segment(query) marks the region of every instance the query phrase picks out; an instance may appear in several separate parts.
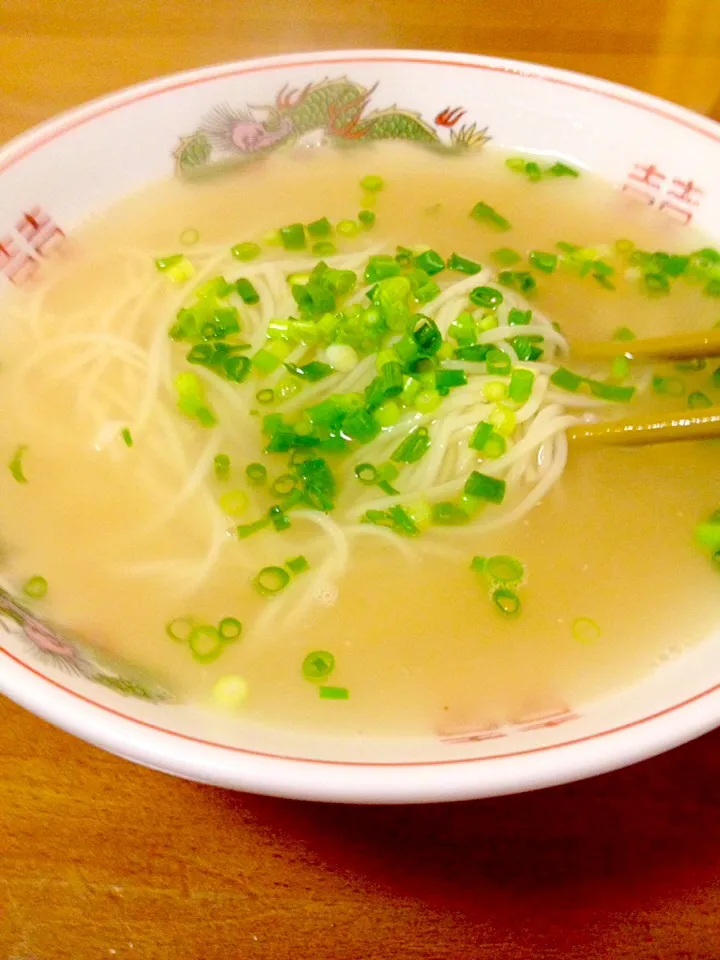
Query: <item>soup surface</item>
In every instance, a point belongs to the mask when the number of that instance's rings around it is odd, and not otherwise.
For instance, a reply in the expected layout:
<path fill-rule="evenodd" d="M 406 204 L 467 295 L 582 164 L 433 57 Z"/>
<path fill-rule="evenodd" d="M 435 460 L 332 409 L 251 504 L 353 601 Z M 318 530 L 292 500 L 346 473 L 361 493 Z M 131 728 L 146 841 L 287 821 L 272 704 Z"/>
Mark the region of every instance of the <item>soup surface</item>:
<path fill-rule="evenodd" d="M 231 707 L 264 722 L 338 732 L 410 734 L 510 722 L 535 711 L 577 706 L 629 683 L 708 633 L 717 617 L 717 572 L 693 540 L 694 526 L 720 503 L 717 445 L 696 442 L 639 449 L 569 449 L 565 460 L 564 429 L 574 416 L 615 417 L 720 399 L 714 364 L 695 370 L 616 364 L 581 368 L 565 357 L 551 320 L 567 339 L 609 339 L 622 327 L 639 337 L 709 327 L 720 321 L 720 303 L 688 268 L 677 280 L 631 251 L 689 252 L 707 246 L 698 235 L 587 175 L 545 176 L 538 183 L 508 168 L 497 150 L 451 160 L 412 147 L 381 146 L 275 156 L 254 167 L 201 183 L 163 182 L 119 204 L 79 230 L 28 285 L 3 297 L 0 331 L 0 435 L 10 469 L 0 473 L 0 519 L 5 583 L 18 598 L 30 576 L 45 578 L 48 593 L 22 602 L 69 633 L 161 680 L 178 698 Z M 355 303 L 359 333 L 303 343 L 299 333 Z M 371 330 L 375 283 L 386 298 L 374 312 L 417 311 L 438 322 L 391 327 L 382 343 Z M 365 415 L 334 432 L 306 412 L 339 393 Z M 500 469 L 540 416 L 560 426 L 507 469 Z M 530 338 L 518 343 L 524 320 L 500 342 L 491 340 L 512 307 L 533 310 Z M 621 400 L 593 396 L 586 382 L 548 381 L 557 367 L 621 389 Z M 358 276 L 352 291 L 332 287 L 312 266 L 321 259 Z M 453 252 L 493 272 L 439 271 L 427 248 L 447 259 Z M 217 325 L 229 322 L 219 338 L 236 362 L 217 368 Z M 215 278 L 250 280 L 251 287 L 201 289 Z M 535 490 L 541 495 L 512 522 L 498 523 Z M 271 233 L 286 224 L 309 224 L 328 218 L 307 232 Z M 398 357 L 392 346 L 403 332 L 415 355 Z M 515 423 L 540 384 L 536 412 Z M 439 369 L 460 372 L 469 383 L 437 379 Z M 268 474 L 253 484 L 245 470 L 259 463 Z M 411 277 L 409 296 L 386 281 Z M 365 390 L 375 377 L 378 394 L 373 403 Z M 473 470 L 486 480 L 464 487 Z M 391 383 L 399 363 L 402 394 Z"/>

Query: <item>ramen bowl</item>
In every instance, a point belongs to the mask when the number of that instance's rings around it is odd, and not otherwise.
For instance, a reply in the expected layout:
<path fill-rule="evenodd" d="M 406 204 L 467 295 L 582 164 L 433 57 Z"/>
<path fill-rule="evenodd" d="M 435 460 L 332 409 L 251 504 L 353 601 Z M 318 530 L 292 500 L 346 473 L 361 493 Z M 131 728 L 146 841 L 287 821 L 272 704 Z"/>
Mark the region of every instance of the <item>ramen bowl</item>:
<path fill-rule="evenodd" d="M 269 146 L 284 132 L 245 112 L 247 105 L 292 105 L 297 93 L 329 79 L 350 79 L 365 109 L 421 118 L 426 137 L 448 145 L 461 129 L 492 138 L 499 147 L 540 155 L 559 155 L 681 223 L 691 223 L 719 241 L 720 199 L 716 174 L 720 160 L 720 127 L 671 103 L 611 83 L 545 67 L 483 57 L 407 51 L 354 51 L 286 56 L 211 67 L 150 82 L 80 107 L 22 136 L 0 150 L 0 283 L 19 285 L 65 242 L 66 236 L 84 220 L 146 184 L 170 176 L 192 176 Z M 720 629 L 682 656 L 662 664 L 642 681 L 587 705 L 559 703 L 527 714 L 506 725 L 448 727 L 424 737 L 345 737 L 309 734 L 210 712 L 182 701 L 174 691 L 140 680 L 132 665 L 114 662 L 93 649 L 92 641 L 36 618 L 11 595 L 0 596 L 0 691 L 30 711 L 90 743 L 145 766 L 196 781 L 276 796 L 327 801 L 401 803 L 477 798 L 529 790 L 599 774 L 660 753 L 714 728 L 720 721 Z M 226 104 L 245 118 L 222 143 L 200 134 L 204 118 Z M 317 136 L 334 120 L 330 111 L 318 119 Z M 396 124 L 396 136 L 412 139 L 412 128 Z"/>

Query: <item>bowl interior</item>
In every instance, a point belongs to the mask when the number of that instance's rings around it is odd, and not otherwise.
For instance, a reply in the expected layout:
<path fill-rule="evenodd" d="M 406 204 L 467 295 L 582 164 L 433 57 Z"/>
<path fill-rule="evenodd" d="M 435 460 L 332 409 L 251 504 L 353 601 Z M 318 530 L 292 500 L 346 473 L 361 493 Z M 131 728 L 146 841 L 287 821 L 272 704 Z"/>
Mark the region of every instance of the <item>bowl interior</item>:
<path fill-rule="evenodd" d="M 601 177 L 683 225 L 692 223 L 719 241 L 720 195 L 715 174 L 720 162 L 720 133 L 716 125 L 680 108 L 615 85 L 546 68 L 489 59 L 441 54 L 360 51 L 287 57 L 227 65 L 160 80 L 85 106 L 15 141 L 0 153 L 0 283 L 20 283 L 78 223 L 149 182 L 167 176 L 193 177 L 219 165 L 239 162 L 257 130 L 249 129 L 229 143 L 207 138 L 200 129 L 213 111 L 271 105 L 311 85 L 345 79 L 374 110 L 394 105 L 417 117 L 438 141 L 449 144 L 454 136 L 489 136 L 500 146 L 527 153 L 559 155 Z M 570 779 L 649 755 L 712 727 L 720 713 L 720 690 L 713 684 L 720 647 L 720 631 L 678 661 L 667 664 L 638 685 L 579 710 L 569 703 L 543 715 L 528 716 L 509 728 L 447 730 L 441 736 L 400 740 L 369 738 L 353 740 L 351 762 L 346 738 L 315 737 L 216 716 L 175 701 L 171 693 L 149 682 L 131 665 L 108 662 L 75 640 L 55 634 L 7 596 L 0 597 L 0 689 L 39 714 L 85 738 L 152 766 L 208 781 L 290 795 L 344 799 L 426 799 L 496 793 Z M 328 118 L 320 119 L 317 134 L 320 138 Z"/>

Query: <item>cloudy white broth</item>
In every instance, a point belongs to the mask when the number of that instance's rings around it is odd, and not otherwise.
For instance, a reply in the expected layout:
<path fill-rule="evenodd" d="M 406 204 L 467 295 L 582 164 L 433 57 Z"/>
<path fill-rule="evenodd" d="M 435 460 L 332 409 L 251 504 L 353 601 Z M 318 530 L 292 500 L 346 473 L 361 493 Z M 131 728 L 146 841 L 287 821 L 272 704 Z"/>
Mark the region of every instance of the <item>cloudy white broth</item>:
<path fill-rule="evenodd" d="M 0 526 L 5 585 L 40 618 L 155 677 L 177 697 L 266 722 L 331 732 L 415 734 L 513 722 L 534 712 L 579 706 L 636 680 L 709 633 L 717 614 L 720 483 L 717 446 L 711 442 L 660 445 L 641 449 L 573 448 L 565 433 L 576 421 L 720 403 L 719 362 L 655 368 L 624 360 L 588 367 L 566 355 L 572 339 L 609 340 L 709 328 L 720 322 L 720 257 L 702 237 L 587 174 L 550 160 L 527 163 L 493 149 L 453 160 L 414 147 L 381 146 L 283 156 L 199 183 L 163 182 L 121 203 L 80 228 L 28 283 L 2 297 L 0 425 L 6 467 L 0 476 Z"/>

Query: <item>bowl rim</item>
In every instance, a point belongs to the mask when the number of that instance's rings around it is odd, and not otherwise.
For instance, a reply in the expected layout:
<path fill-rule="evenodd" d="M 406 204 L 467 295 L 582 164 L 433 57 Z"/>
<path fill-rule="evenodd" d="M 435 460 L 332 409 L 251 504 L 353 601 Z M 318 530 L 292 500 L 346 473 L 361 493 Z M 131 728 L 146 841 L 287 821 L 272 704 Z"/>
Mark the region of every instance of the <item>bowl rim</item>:
<path fill-rule="evenodd" d="M 568 741 L 495 755 L 427 761 L 375 762 L 317 759 L 270 753 L 194 738 L 139 719 L 94 700 L 45 675 L 0 645 L 10 669 L 0 672 L 0 690 L 23 707 L 84 740 L 149 767 L 191 779 L 280 796 L 351 802 L 422 802 L 496 795 L 558 784 L 615 769 L 662 752 L 720 725 L 720 684 L 645 717 Z M 225 78 L 301 66 L 345 66 L 352 63 L 409 64 L 476 69 L 538 80 L 594 94 L 659 116 L 720 143 L 720 124 L 680 106 L 624 85 L 575 72 L 516 60 L 459 53 L 386 49 L 320 51 L 241 60 L 168 74 L 97 98 L 59 114 L 0 147 L 0 175 L 43 146 L 100 117 L 163 94 Z M 596 750 L 583 753 L 583 744 L 594 742 Z M 445 780 L 438 781 L 437 770 L 444 770 Z M 537 763 L 539 757 L 549 757 L 549 763 Z M 710 708 L 714 695 L 719 709 Z"/>

